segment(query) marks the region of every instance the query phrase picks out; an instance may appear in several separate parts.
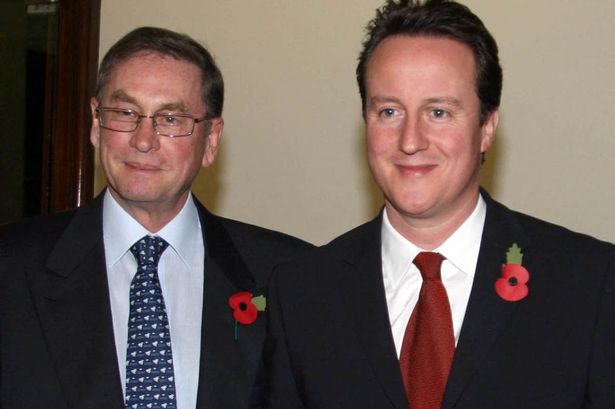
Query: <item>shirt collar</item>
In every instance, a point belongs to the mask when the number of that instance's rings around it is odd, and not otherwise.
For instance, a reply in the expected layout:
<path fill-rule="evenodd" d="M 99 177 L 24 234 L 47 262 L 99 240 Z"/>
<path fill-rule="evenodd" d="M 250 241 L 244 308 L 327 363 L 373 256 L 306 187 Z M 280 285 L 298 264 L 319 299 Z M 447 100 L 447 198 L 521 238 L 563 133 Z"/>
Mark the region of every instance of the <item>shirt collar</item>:
<path fill-rule="evenodd" d="M 189 267 L 195 253 L 194 249 L 197 244 L 202 242 L 198 236 L 202 237 L 200 220 L 197 209 L 190 193 L 190 195 L 181 211 L 177 214 L 175 218 L 159 231 L 158 235 L 163 238 L 169 243 L 170 247 L 174 249 L 185 264 Z"/>
<path fill-rule="evenodd" d="M 473 277 L 475 273 L 483 229 L 486 216 L 486 205 L 484 199 L 479 195 L 476 207 L 469 217 L 463 223 L 443 244 L 433 251 L 438 252 L 445 256 L 448 261 L 465 274 Z M 391 225 L 385 208 L 383 212 L 381 232 L 383 273 L 388 275 L 390 281 L 394 286 L 410 268 L 414 259 L 419 252 L 424 251 L 405 238 Z"/>
<path fill-rule="evenodd" d="M 383 274 L 387 275 L 392 285 L 395 286 L 403 276 L 410 268 L 415 257 L 421 250 L 411 242 L 404 238 L 390 223 L 386 209 L 384 208 L 382 217 L 381 238 Z"/>
<path fill-rule="evenodd" d="M 136 241 L 146 235 L 155 235 L 145 228 L 124 210 L 107 189 L 103 201 L 103 232 L 106 262 L 108 267 L 114 265 L 130 248 Z M 168 224 L 155 234 L 168 242 L 170 247 L 177 253 L 184 263 L 188 265 L 191 258 L 193 243 L 198 242 L 198 237 L 201 233 L 201 227 L 198 212 L 190 194 L 181 210 Z"/>
<path fill-rule="evenodd" d="M 466 220 L 439 248 L 435 250 L 445 256 L 447 260 L 455 266 L 459 270 L 472 278 L 475 274 L 480 247 L 483 229 L 486 217 L 486 204 L 483 198 L 479 195 L 477 204 L 473 212 Z"/>

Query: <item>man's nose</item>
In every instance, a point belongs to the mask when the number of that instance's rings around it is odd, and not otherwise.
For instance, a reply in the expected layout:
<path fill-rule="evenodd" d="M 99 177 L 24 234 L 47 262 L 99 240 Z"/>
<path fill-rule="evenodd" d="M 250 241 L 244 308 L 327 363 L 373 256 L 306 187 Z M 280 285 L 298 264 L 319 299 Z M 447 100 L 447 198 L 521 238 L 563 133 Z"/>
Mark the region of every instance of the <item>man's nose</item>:
<path fill-rule="evenodd" d="M 430 145 L 425 134 L 425 130 L 421 123 L 420 119 L 415 117 L 407 116 L 403 123 L 399 139 L 399 149 L 403 152 L 409 155 L 425 149 Z"/>
<path fill-rule="evenodd" d="M 152 150 L 158 150 L 160 147 L 160 137 L 157 133 L 154 125 L 153 118 L 149 117 L 142 117 L 137 129 L 132 133 L 130 141 L 131 146 L 141 152 L 148 152 Z"/>

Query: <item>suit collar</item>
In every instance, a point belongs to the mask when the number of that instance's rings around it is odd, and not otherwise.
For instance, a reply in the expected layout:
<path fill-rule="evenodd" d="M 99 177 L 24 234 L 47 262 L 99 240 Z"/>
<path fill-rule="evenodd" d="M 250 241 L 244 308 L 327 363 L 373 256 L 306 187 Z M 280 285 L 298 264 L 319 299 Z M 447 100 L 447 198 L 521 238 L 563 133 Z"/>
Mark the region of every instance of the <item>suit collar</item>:
<path fill-rule="evenodd" d="M 124 408 L 113 333 L 102 237 L 102 212 L 101 199 L 97 198 L 92 204 L 78 209 L 48 257 L 46 264 L 48 271 L 29 268 L 26 272 L 32 291 L 34 303 L 37 309 L 52 361 L 70 407 L 89 407 L 102 406 L 114 409 Z"/>
<path fill-rule="evenodd" d="M 228 231 L 224 226 L 221 218 L 212 214 L 199 202 L 195 198 L 195 203 L 199 212 L 200 219 L 206 245 L 206 257 L 210 257 L 215 261 L 232 285 L 239 290 L 247 290 L 252 289 L 255 285 L 255 280 L 240 254 Z"/>
<path fill-rule="evenodd" d="M 256 282 L 226 227 L 223 219 L 212 214 L 196 200 L 206 245 L 205 260 L 204 298 L 202 324 L 202 342 L 197 407 L 238 409 L 248 407 L 257 373 L 261 364 L 261 357 L 266 331 L 265 315 L 261 313 L 252 325 L 235 324 L 228 302 L 229 296 L 241 291 L 248 291 L 256 295 L 263 294 L 264 289 L 256 287 Z"/>
<path fill-rule="evenodd" d="M 77 209 L 74 216 L 62 234 L 49 256 L 47 262 L 46 267 L 60 275 L 66 277 L 83 261 L 86 256 L 92 252 L 94 248 L 102 243 L 102 209 L 103 195 L 101 195 L 88 205 Z"/>
<path fill-rule="evenodd" d="M 371 366 L 381 386 L 390 400 L 393 407 L 400 409 L 406 409 L 407 405 L 394 344 L 388 318 L 388 312 L 382 279 L 381 258 L 381 242 L 380 238 L 381 216 L 355 230 L 337 242 L 331 244 L 333 252 L 338 252 L 349 267 L 347 272 L 339 282 L 338 288 L 347 309 L 346 315 L 352 322 L 355 329 L 355 334 L 364 351 Z"/>
<path fill-rule="evenodd" d="M 504 301 L 497 294 L 494 287 L 496 281 L 501 275 L 501 269 L 506 260 L 506 253 L 512 244 L 516 243 L 524 250 L 532 244 L 510 210 L 493 200 L 485 191 L 480 191 L 487 204 L 487 214 L 481 244 L 475 277 L 451 371 L 443 404 L 443 409 L 453 408 L 465 389 L 481 366 L 482 361 L 491 347 L 506 328 L 510 317 L 517 307 L 517 303 Z"/>

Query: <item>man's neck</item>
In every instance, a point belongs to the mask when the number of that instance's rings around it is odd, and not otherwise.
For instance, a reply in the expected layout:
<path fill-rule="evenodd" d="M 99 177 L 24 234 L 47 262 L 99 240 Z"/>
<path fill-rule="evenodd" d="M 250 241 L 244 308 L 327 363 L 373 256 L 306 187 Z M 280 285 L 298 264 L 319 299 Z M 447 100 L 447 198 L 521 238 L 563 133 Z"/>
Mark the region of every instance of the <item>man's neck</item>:
<path fill-rule="evenodd" d="M 440 246 L 463 224 L 476 208 L 479 196 L 478 191 L 475 198 L 467 201 L 447 214 L 441 215 L 437 217 L 431 217 L 428 215 L 412 215 L 404 214 L 396 209 L 390 202 L 386 201 L 385 206 L 389 220 L 394 229 L 405 238 L 423 250 L 433 250 Z"/>
<path fill-rule="evenodd" d="M 179 200 L 171 204 L 158 204 L 135 202 L 129 202 L 121 199 L 114 191 L 110 189 L 110 193 L 117 203 L 135 220 L 151 233 L 155 233 L 159 231 L 177 216 L 184 206 L 190 195 L 188 190 Z"/>

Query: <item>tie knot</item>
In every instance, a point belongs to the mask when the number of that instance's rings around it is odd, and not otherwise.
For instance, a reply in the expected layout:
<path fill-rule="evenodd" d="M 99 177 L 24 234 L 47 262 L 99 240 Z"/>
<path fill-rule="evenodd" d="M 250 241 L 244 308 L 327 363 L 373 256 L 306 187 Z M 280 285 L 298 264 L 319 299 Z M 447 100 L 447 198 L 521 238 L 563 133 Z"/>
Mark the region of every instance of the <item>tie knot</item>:
<path fill-rule="evenodd" d="M 135 242 L 135 244 L 129 249 L 135 258 L 139 266 L 152 266 L 157 267 L 161 255 L 168 246 L 169 244 L 163 239 L 157 236 L 151 236 L 147 235 Z"/>
<path fill-rule="evenodd" d="M 440 269 L 442 262 L 445 258 L 440 253 L 432 252 L 421 252 L 415 258 L 413 262 L 418 268 L 422 276 L 423 280 L 441 280 Z"/>

